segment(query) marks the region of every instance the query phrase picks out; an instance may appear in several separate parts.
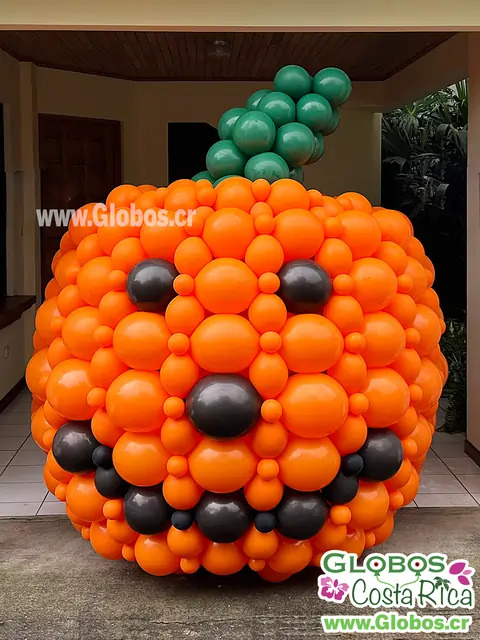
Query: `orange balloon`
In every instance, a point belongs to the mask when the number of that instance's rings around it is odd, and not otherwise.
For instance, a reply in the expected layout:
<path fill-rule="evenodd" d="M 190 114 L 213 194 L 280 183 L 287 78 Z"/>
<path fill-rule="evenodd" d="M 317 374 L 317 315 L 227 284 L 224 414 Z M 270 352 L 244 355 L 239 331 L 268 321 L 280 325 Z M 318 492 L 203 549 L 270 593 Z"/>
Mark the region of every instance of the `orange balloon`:
<path fill-rule="evenodd" d="M 48 348 L 48 352 L 47 357 L 49 365 L 52 369 L 58 364 L 72 357 L 72 354 L 68 351 L 62 338 L 55 338 Z"/>
<path fill-rule="evenodd" d="M 215 190 L 216 196 L 215 208 L 218 210 L 223 208 L 234 207 L 240 208 L 244 211 L 249 212 L 256 200 L 252 192 L 252 182 L 245 180 L 240 180 L 236 178 L 229 178 L 220 183 Z"/>
<path fill-rule="evenodd" d="M 80 242 L 77 248 L 77 259 L 80 266 L 84 266 L 89 261 L 95 258 L 105 256 L 105 254 L 101 246 L 97 233 L 95 233 L 86 237 Z"/>
<path fill-rule="evenodd" d="M 72 358 L 57 365 L 50 375 L 47 383 L 46 394 L 48 401 L 54 410 L 69 420 L 89 420 L 93 415 L 94 409 L 88 405 L 87 398 L 88 393 L 94 388 L 89 377 L 89 363 L 82 360 Z"/>
<path fill-rule="evenodd" d="M 195 279 L 195 292 L 198 300 L 204 308 L 213 313 L 239 313 L 246 310 L 259 292 L 257 278 L 251 269 L 244 263 L 239 260 L 227 258 L 220 258 L 212 261 L 202 269 Z"/>
<path fill-rule="evenodd" d="M 121 207 L 128 206 L 136 201 L 141 196 L 142 192 L 138 187 L 128 184 L 121 185 L 113 189 L 108 196 L 106 202 L 106 206 L 109 207 L 113 204 L 117 207 Z"/>
<path fill-rule="evenodd" d="M 276 239 L 269 235 L 262 235 L 257 237 L 252 241 L 247 249 L 245 257 L 245 261 L 252 271 L 258 276 L 268 272 L 276 273 L 281 267 L 284 261 L 284 253 L 281 245 Z"/>
<path fill-rule="evenodd" d="M 357 299 L 365 312 L 370 312 L 379 311 L 385 308 L 388 304 L 392 302 L 397 290 L 397 282 L 395 274 L 390 266 L 376 258 L 363 258 L 354 262 L 350 274 L 353 279 L 354 286 L 352 295 Z"/>
<path fill-rule="evenodd" d="M 272 294 L 260 293 L 251 304 L 248 311 L 248 317 L 253 326 L 261 333 L 268 331 L 279 331 L 284 325 L 287 319 L 287 310 L 283 301 L 277 296 Z"/>
<path fill-rule="evenodd" d="M 90 360 L 97 349 L 98 345 L 94 339 L 93 335 L 95 331 L 100 325 L 101 321 L 101 317 L 97 308 L 85 306 L 73 311 L 69 314 L 64 323 L 62 329 L 62 337 L 68 351 L 75 357 L 86 360 Z"/>
<path fill-rule="evenodd" d="M 412 225 L 405 215 L 397 211 L 386 209 L 380 209 L 373 212 L 373 216 L 380 226 L 382 233 L 382 239 L 385 241 L 391 241 L 397 244 L 404 249 L 406 249 L 411 238 L 412 234 Z"/>
<path fill-rule="evenodd" d="M 205 317 L 205 311 L 196 298 L 192 296 L 178 296 L 171 301 L 166 310 L 165 315 L 165 320 L 169 329 L 173 333 L 183 333 L 189 336 L 198 327 Z"/>
<path fill-rule="evenodd" d="M 268 559 L 268 566 L 278 573 L 284 573 L 291 574 L 299 572 L 308 565 L 312 557 L 312 547 L 309 541 L 292 541 L 284 539 L 280 544 L 274 555 Z"/>
<path fill-rule="evenodd" d="M 118 439 L 125 433 L 125 431 L 113 423 L 104 409 L 97 409 L 92 418 L 91 426 L 94 437 L 101 443 L 108 447 L 113 448 Z"/>
<path fill-rule="evenodd" d="M 252 218 L 244 211 L 238 208 L 221 208 L 207 218 L 203 232 L 203 238 L 215 258 L 232 258 L 243 259 L 248 246 L 255 236 L 255 230 Z"/>
<path fill-rule="evenodd" d="M 390 365 L 402 352 L 405 347 L 405 333 L 403 328 L 397 320 L 387 313 L 383 312 L 372 313 L 366 314 L 364 318 L 364 335 L 366 340 L 365 347 L 362 354 L 368 367 L 381 367 Z"/>
<path fill-rule="evenodd" d="M 422 391 L 422 397 L 420 401 L 415 404 L 416 410 L 420 413 L 426 411 L 437 403 L 441 395 L 443 383 L 441 375 L 436 365 L 426 358 L 421 358 L 421 364 L 420 371 L 414 383 L 419 386 Z"/>
<path fill-rule="evenodd" d="M 203 549 L 203 543 L 202 536 L 198 528 L 194 524 L 187 530 L 183 530 L 181 531 L 172 526 L 167 533 L 167 543 L 171 551 L 182 558 L 192 558 L 199 555 Z"/>
<path fill-rule="evenodd" d="M 369 402 L 369 406 L 368 410 L 364 415 L 365 420 L 370 427 L 387 427 L 397 422 L 404 415 L 408 408 L 410 401 L 410 395 L 408 387 L 404 379 L 395 371 L 389 368 L 368 369 L 366 383 L 362 392 L 367 398 Z"/>
<path fill-rule="evenodd" d="M 297 373 L 319 373 L 326 370 L 335 364 L 341 356 L 343 349 L 343 337 L 333 322 L 321 316 L 314 314 L 302 314 L 288 319 L 280 334 L 282 339 L 282 345 L 280 353 L 290 370 Z"/>
<path fill-rule="evenodd" d="M 224 493 L 239 490 L 252 478 L 256 469 L 256 459 L 245 442 L 241 440 L 222 442 L 207 439 L 203 439 L 189 455 L 189 461 L 190 471 L 194 480 L 203 488 L 209 491 Z"/>
<path fill-rule="evenodd" d="M 433 310 L 422 304 L 417 304 L 417 311 L 413 325 L 415 329 L 417 329 L 420 335 L 420 341 L 415 347 L 420 356 L 427 356 L 439 343 L 441 335 L 441 328 L 439 318 Z"/>
<path fill-rule="evenodd" d="M 252 434 L 252 447 L 254 452 L 259 456 L 265 458 L 273 458 L 279 455 L 285 448 L 288 442 L 288 433 L 284 426 L 279 422 L 271 423 L 261 420 L 256 426 Z"/>
<path fill-rule="evenodd" d="M 288 430 L 297 435 L 304 437 L 318 437 L 325 436 L 337 430 L 346 419 L 348 411 L 348 398 L 342 386 L 332 378 L 324 374 L 298 374 L 290 377 L 286 387 L 278 399 L 283 409 L 283 421 Z"/>
<path fill-rule="evenodd" d="M 80 270 L 78 274 L 77 284 L 81 295 L 87 304 L 98 307 L 101 299 L 112 287 L 109 278 L 112 271 L 111 258 L 107 256 L 95 258 L 86 263 Z"/>
<path fill-rule="evenodd" d="M 101 522 L 104 520 L 103 511 L 103 507 L 108 500 L 100 495 L 95 487 L 93 475 L 85 476 L 76 475 L 68 482 L 66 493 L 66 500 L 68 508 L 79 518 L 88 522 Z"/>
<path fill-rule="evenodd" d="M 324 316 L 330 320 L 340 331 L 345 336 L 353 332 L 360 332 L 363 327 L 363 313 L 362 308 L 356 299 L 348 295 L 339 295 L 333 294 L 324 309 Z"/>
<path fill-rule="evenodd" d="M 26 383 L 29 389 L 34 396 L 38 397 L 41 401 L 45 401 L 46 397 L 46 390 L 47 382 L 52 371 L 48 359 L 48 349 L 45 348 L 34 354 L 28 364 L 26 370 Z"/>
<path fill-rule="evenodd" d="M 282 179 L 275 182 L 271 185 L 270 192 L 266 202 L 271 206 L 275 216 L 288 209 L 298 208 L 301 209 L 309 209 L 309 195 L 305 188 L 298 182 L 288 179 Z"/>
<path fill-rule="evenodd" d="M 413 281 L 413 287 L 409 293 L 414 300 L 418 301 L 424 294 L 428 286 L 426 270 L 419 261 L 414 258 L 409 257 L 407 261 L 407 266 L 405 270 L 405 274 L 411 277 Z"/>
<path fill-rule="evenodd" d="M 387 515 L 389 508 L 389 494 L 383 483 L 366 482 L 360 481 L 359 488 L 356 497 L 347 505 L 352 513 L 352 519 L 356 524 L 364 529 L 369 529 L 381 525 L 384 521 Z"/>
<path fill-rule="evenodd" d="M 179 570 L 180 563 L 180 559 L 171 552 L 168 546 L 166 535 L 150 536 L 140 535 L 137 540 L 134 548 L 136 561 L 143 570 L 152 575 L 157 576 L 163 576 L 171 574 Z"/>
<path fill-rule="evenodd" d="M 410 477 L 408 481 L 400 490 L 404 498 L 404 507 L 411 503 L 417 495 L 419 486 L 420 479 L 418 473 L 412 465 L 411 469 L 411 473 Z"/>
<path fill-rule="evenodd" d="M 164 446 L 170 453 L 178 455 L 184 455 L 191 451 L 201 437 L 187 418 L 174 419 L 168 417 L 163 424 L 161 431 L 161 439 Z"/>
<path fill-rule="evenodd" d="M 283 485 L 278 478 L 264 479 L 257 474 L 245 488 L 245 497 L 252 508 L 261 511 L 268 511 L 274 509 L 281 501 L 283 494 Z"/>
<path fill-rule="evenodd" d="M 160 380 L 163 387 L 168 394 L 175 396 L 185 398 L 198 380 L 200 376 L 200 371 L 198 366 L 190 355 L 179 355 L 172 354 L 163 362 L 160 373 Z"/>
<path fill-rule="evenodd" d="M 119 438 L 114 447 L 113 454 L 113 461 L 116 470 L 125 481 L 136 486 L 152 486 L 158 484 L 164 480 L 167 474 L 167 468 L 168 454 L 162 443 L 159 432 L 139 433 L 127 433 Z"/>
<path fill-rule="evenodd" d="M 402 247 L 394 242 L 388 241 L 382 241 L 380 244 L 375 256 L 386 263 L 392 268 L 396 275 L 400 275 L 404 273 L 407 267 L 407 255 Z"/>
<path fill-rule="evenodd" d="M 349 273 L 353 260 L 352 251 L 346 242 L 337 238 L 326 238 L 315 257 L 315 261 L 327 271 L 331 278 L 333 278 L 340 274 Z"/>
<path fill-rule="evenodd" d="M 278 241 L 283 249 L 285 261 L 289 261 L 297 259 L 308 259 L 315 255 L 319 249 L 324 239 L 324 232 L 322 223 L 311 213 L 302 209 L 290 209 L 282 212 L 275 219 L 275 225 L 274 236 Z"/>
<path fill-rule="evenodd" d="M 267 353 L 261 352 L 250 366 L 249 371 L 249 378 L 253 385 L 264 399 L 275 398 L 284 388 L 287 383 L 289 374 L 287 365 L 280 355 L 276 353 Z"/>
<path fill-rule="evenodd" d="M 329 438 L 307 439 L 295 437 L 291 437 L 285 449 L 278 459 L 280 467 L 280 478 L 287 486 L 300 491 L 318 491 L 332 481 L 340 468 L 340 456 L 337 450 Z"/>
<path fill-rule="evenodd" d="M 354 259 L 364 258 L 372 255 L 377 251 L 381 241 L 381 228 L 375 219 L 371 214 L 358 210 L 347 210 L 339 214 L 337 219 L 341 222 L 342 230 L 340 237 L 350 248 Z"/>
<path fill-rule="evenodd" d="M 125 292 L 113 291 L 108 291 L 101 299 L 98 305 L 98 308 L 101 316 L 102 324 L 115 328 L 120 321 L 129 314 L 134 313 L 136 309 L 129 299 Z"/>
<path fill-rule="evenodd" d="M 401 354 L 397 357 L 393 363 L 391 363 L 391 368 L 398 372 L 405 380 L 409 384 L 413 384 L 417 378 L 420 371 L 421 363 L 420 357 L 414 349 L 409 348 L 403 350 Z"/>
<path fill-rule="evenodd" d="M 417 313 L 416 304 L 412 297 L 408 294 L 396 293 L 393 297 L 389 305 L 386 306 L 385 311 L 397 319 L 404 328 L 408 328 L 413 326 L 416 314 Z"/>
<path fill-rule="evenodd" d="M 340 383 L 348 394 L 352 394 L 358 392 L 364 386 L 367 372 L 367 367 L 364 359 L 361 355 L 344 352 L 334 366 L 328 370 L 328 375 Z"/>
<path fill-rule="evenodd" d="M 116 541 L 110 534 L 106 525 L 98 522 L 93 522 L 90 528 L 90 542 L 95 551 L 104 558 L 112 560 L 118 560 L 122 558 L 122 544 Z"/>
<path fill-rule="evenodd" d="M 240 548 L 234 543 L 221 543 L 209 542 L 202 557 L 202 564 L 205 569 L 211 573 L 218 575 L 230 575 L 239 571 L 247 564 L 247 558 L 242 552 Z"/>
<path fill-rule="evenodd" d="M 42 305 L 38 309 L 35 321 L 35 327 L 38 334 L 47 347 L 57 336 L 56 332 L 51 329 L 52 320 L 60 317 L 57 301 L 57 296 L 44 301 Z"/>
<path fill-rule="evenodd" d="M 113 540 L 119 543 L 124 544 L 133 544 L 136 540 L 138 538 L 139 534 L 130 527 L 125 520 L 107 520 L 106 527 L 109 534 Z"/>
<path fill-rule="evenodd" d="M 77 255 L 75 250 L 70 250 L 62 255 L 55 267 L 54 274 L 56 280 L 61 289 L 70 284 L 75 284 L 80 270 L 80 266 L 77 259 Z"/>
<path fill-rule="evenodd" d="M 173 262 L 176 250 L 179 246 L 187 237 L 187 233 L 184 226 L 179 226 L 176 219 L 176 211 L 161 211 L 158 209 L 152 209 L 157 218 L 162 214 L 162 219 L 159 219 L 159 223 L 154 225 L 149 224 L 145 224 L 141 227 L 140 234 L 140 241 L 144 251 L 150 258 L 161 258 Z"/>
<path fill-rule="evenodd" d="M 138 432 L 146 432 L 155 430 L 160 428 L 165 418 L 163 411 L 163 405 L 168 396 L 161 385 L 158 373 L 131 370 L 123 373 L 114 380 L 107 391 L 106 400 L 106 406 L 107 412 L 113 423 L 127 431 Z"/>
<path fill-rule="evenodd" d="M 195 278 L 200 271 L 210 263 L 212 259 L 212 255 L 207 245 L 201 238 L 195 237 L 189 237 L 182 241 L 176 250 L 174 258 L 175 265 L 179 273 L 185 273 Z"/>
<path fill-rule="evenodd" d="M 130 237 L 119 240 L 112 250 L 111 255 L 111 260 L 112 268 L 122 270 L 127 273 L 138 263 L 147 258 L 147 256 L 142 247 L 138 237 Z"/>
<path fill-rule="evenodd" d="M 193 357 L 199 366 L 207 371 L 214 373 L 221 373 L 228 372 L 233 373 L 241 371 L 250 365 L 259 351 L 259 336 L 249 321 L 238 315 L 221 314 L 207 318 L 200 324 L 191 337 L 191 347 Z"/>
<path fill-rule="evenodd" d="M 176 477 L 168 474 L 163 484 L 163 494 L 165 499 L 172 508 L 182 510 L 188 510 L 193 508 L 198 502 L 203 492 L 202 488 L 194 481 L 190 475 L 185 475 L 182 477 Z"/>
<path fill-rule="evenodd" d="M 129 367 L 146 371 L 158 370 L 169 354 L 168 341 L 170 334 L 164 318 L 158 314 L 147 312 L 135 312 L 122 319 L 115 329 L 113 336 L 113 347 L 118 357 Z"/>

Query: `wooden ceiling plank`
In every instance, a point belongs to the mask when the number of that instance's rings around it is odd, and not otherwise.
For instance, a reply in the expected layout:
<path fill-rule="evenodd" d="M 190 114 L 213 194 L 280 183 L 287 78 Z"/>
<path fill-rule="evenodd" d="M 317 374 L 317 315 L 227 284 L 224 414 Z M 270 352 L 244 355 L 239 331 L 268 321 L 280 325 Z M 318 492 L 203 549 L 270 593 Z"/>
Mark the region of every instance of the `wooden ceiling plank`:
<path fill-rule="evenodd" d="M 104 65 L 104 59 L 98 49 L 94 41 L 89 37 L 91 35 L 87 32 L 79 32 L 72 32 L 72 37 L 76 37 L 75 38 L 78 43 L 78 46 L 84 50 L 88 51 L 90 56 L 95 60 L 97 65 L 100 70 L 106 71 L 106 67 Z"/>
<path fill-rule="evenodd" d="M 143 35 L 147 42 L 150 49 L 155 62 L 155 64 L 158 70 L 159 77 L 168 77 L 167 66 L 163 54 L 162 48 L 158 38 L 156 32 L 144 32 Z"/>

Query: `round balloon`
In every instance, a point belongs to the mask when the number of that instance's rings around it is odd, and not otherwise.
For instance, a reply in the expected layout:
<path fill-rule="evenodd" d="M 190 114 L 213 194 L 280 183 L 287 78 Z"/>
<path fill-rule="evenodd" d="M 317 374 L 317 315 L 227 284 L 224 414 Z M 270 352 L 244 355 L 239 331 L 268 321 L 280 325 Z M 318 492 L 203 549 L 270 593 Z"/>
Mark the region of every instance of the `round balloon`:
<path fill-rule="evenodd" d="M 59 466 L 71 473 L 87 473 L 95 470 L 95 464 L 93 460 L 93 454 L 99 443 L 92 434 L 91 425 L 90 421 L 83 422 L 70 422 L 59 428 L 54 437 L 52 447 L 52 453 Z"/>
<path fill-rule="evenodd" d="M 165 260 L 157 258 L 152 258 L 139 262 L 128 274 L 126 287 L 128 296 L 131 302 L 140 310 L 160 313 L 164 313 L 166 308 L 171 300 L 176 296 L 173 286 L 173 282 L 178 274 L 178 272 L 173 264 Z"/>
<path fill-rule="evenodd" d="M 239 539 L 249 528 L 252 518 L 252 512 L 242 492 L 226 494 L 217 494 L 205 491 L 195 509 L 195 520 L 202 533 L 211 541 L 219 543 L 231 543 Z"/>

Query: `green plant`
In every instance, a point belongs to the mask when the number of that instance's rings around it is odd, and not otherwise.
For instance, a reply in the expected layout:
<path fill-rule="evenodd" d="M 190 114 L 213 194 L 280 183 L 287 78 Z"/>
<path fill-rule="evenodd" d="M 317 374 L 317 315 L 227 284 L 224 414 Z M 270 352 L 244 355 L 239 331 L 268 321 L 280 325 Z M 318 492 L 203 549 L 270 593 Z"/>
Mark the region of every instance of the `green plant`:
<path fill-rule="evenodd" d="M 466 330 L 465 323 L 454 320 L 446 320 L 446 330 L 441 341 L 441 349 L 447 360 L 449 367 L 449 372 L 443 395 L 448 398 L 448 405 L 444 424 L 440 430 L 450 432 L 461 432 L 466 431 L 467 415 L 466 352 Z"/>

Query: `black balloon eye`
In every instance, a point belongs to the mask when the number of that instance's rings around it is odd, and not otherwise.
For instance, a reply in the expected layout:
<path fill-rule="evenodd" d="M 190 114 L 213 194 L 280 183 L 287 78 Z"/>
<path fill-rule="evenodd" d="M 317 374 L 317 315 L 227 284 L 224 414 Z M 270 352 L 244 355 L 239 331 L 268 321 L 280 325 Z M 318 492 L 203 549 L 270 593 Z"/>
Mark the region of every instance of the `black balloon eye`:
<path fill-rule="evenodd" d="M 228 543 L 237 541 L 248 529 L 252 520 L 252 511 L 245 498 L 243 492 L 217 494 L 205 491 L 195 509 L 195 520 L 200 530 L 207 539 L 219 543 Z"/>
<path fill-rule="evenodd" d="M 264 533 L 268 533 L 272 531 L 276 528 L 277 524 L 277 520 L 275 514 L 271 512 L 258 512 L 254 519 L 254 523 L 255 527 L 259 532 Z"/>
<path fill-rule="evenodd" d="M 321 529 L 327 520 L 329 512 L 329 508 L 323 496 L 318 492 L 301 492 L 287 489 L 281 501 L 276 509 L 277 527 L 278 531 L 286 537 L 297 540 L 306 540 L 316 535 Z"/>
<path fill-rule="evenodd" d="M 341 469 L 343 473 L 347 476 L 355 476 L 360 474 L 363 468 L 363 461 L 362 457 L 358 454 L 351 454 L 342 458 L 341 465 Z"/>
<path fill-rule="evenodd" d="M 322 489 L 322 494 L 327 501 L 332 505 L 336 505 L 345 504 L 354 499 L 358 491 L 359 481 L 357 477 L 353 475 L 349 476 L 345 475 L 341 469 L 331 483 Z"/>
<path fill-rule="evenodd" d="M 177 529 L 183 531 L 188 529 L 193 525 L 194 519 L 192 513 L 188 511 L 176 511 L 172 514 L 171 521 L 173 526 Z"/>
<path fill-rule="evenodd" d="M 112 455 L 113 451 L 112 449 L 103 445 L 99 445 L 93 452 L 92 459 L 95 466 L 100 467 L 107 469 L 111 468 L 113 465 Z"/>
<path fill-rule="evenodd" d="M 200 433 L 217 440 L 226 440 L 241 437 L 251 430 L 259 419 L 262 401 L 260 396 L 250 381 L 244 377 L 234 374 L 213 374 L 202 378 L 193 388 L 186 400 L 186 411 L 189 418 Z"/>
<path fill-rule="evenodd" d="M 124 498 L 124 509 L 125 519 L 129 526 L 135 531 L 141 534 L 150 535 L 163 532 L 169 528 L 172 509 L 168 504 L 164 498 L 161 485 L 150 487 L 141 487 L 131 486 Z"/>
<path fill-rule="evenodd" d="M 123 480 L 113 467 L 107 468 L 98 467 L 95 473 L 94 481 L 97 491 L 104 497 L 111 499 L 124 497 L 130 486 L 127 482 Z"/>
<path fill-rule="evenodd" d="M 93 461 L 93 453 L 100 444 L 92 434 L 90 421 L 85 421 L 81 422 L 69 422 L 59 428 L 54 437 L 52 447 L 52 453 L 59 466 L 70 473 L 86 473 L 95 470 L 95 465 Z"/>
<path fill-rule="evenodd" d="M 363 469 L 360 476 L 368 480 L 383 481 L 387 480 L 394 476 L 399 470 L 403 461 L 403 450 L 401 442 L 397 436 L 389 429 L 369 428 L 367 438 L 364 444 L 358 453 L 363 459 Z"/>
<path fill-rule="evenodd" d="M 280 287 L 277 294 L 284 302 L 289 312 L 293 314 L 320 313 L 328 301 L 333 291 L 332 281 L 325 269 L 312 260 L 294 260 L 285 264 L 279 271 Z"/>
<path fill-rule="evenodd" d="M 140 262 L 133 267 L 127 278 L 126 289 L 129 299 L 139 310 L 144 311 L 163 313 L 170 302 L 176 295 L 173 285 L 174 280 L 179 274 L 175 267 L 171 262 L 162 259 L 152 258 Z"/>

